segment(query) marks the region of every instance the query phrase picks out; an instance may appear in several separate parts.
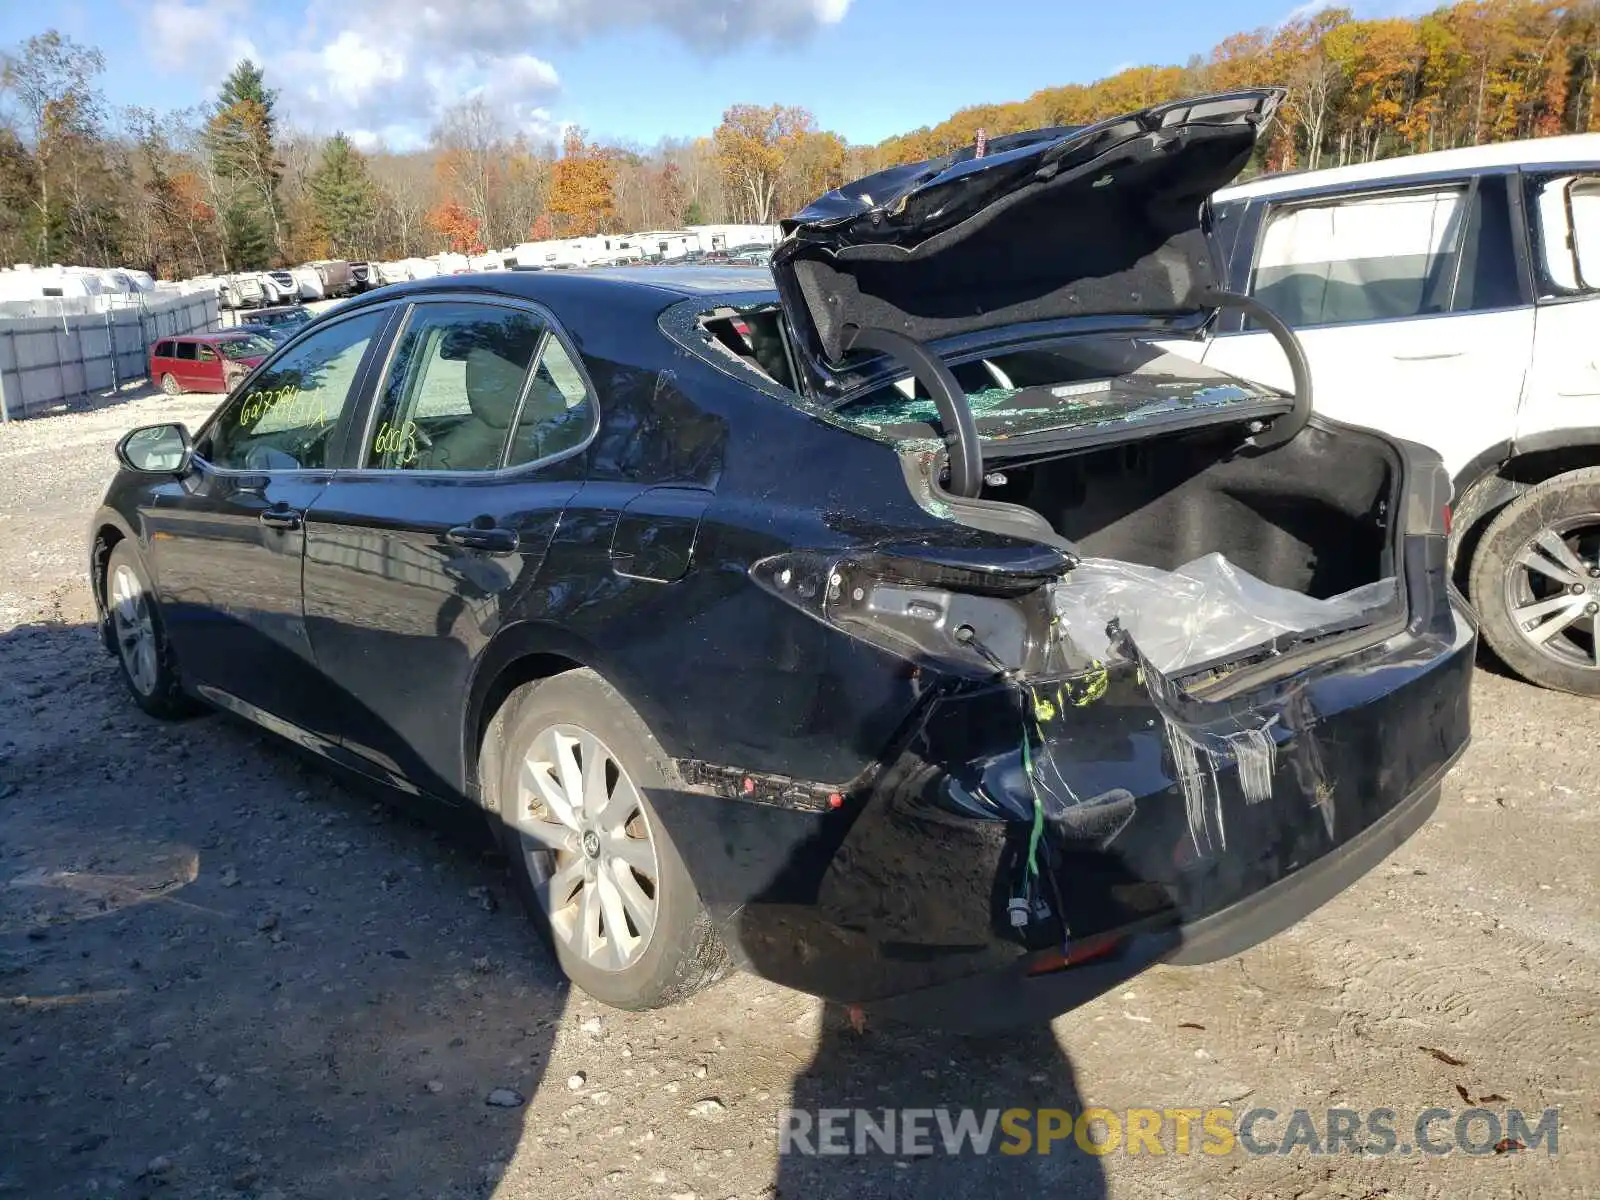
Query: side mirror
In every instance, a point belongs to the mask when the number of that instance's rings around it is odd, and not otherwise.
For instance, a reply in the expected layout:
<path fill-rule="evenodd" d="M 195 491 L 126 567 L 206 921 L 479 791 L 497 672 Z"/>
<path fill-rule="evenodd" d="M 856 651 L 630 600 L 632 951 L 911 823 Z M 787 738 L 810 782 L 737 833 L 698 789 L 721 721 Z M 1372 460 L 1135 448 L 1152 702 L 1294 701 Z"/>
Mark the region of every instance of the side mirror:
<path fill-rule="evenodd" d="M 119 441 L 116 447 L 117 458 L 127 469 L 144 474 L 167 474 L 181 476 L 189 471 L 193 455 L 191 436 L 185 426 L 179 422 L 142 427 L 132 430 Z"/>

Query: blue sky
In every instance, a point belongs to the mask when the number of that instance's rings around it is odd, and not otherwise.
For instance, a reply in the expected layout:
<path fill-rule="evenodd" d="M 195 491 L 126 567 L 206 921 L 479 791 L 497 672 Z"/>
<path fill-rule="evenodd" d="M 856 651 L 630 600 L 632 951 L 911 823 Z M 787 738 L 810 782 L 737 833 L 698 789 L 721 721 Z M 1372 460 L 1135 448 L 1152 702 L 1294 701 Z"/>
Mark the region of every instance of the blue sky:
<path fill-rule="evenodd" d="M 1280 22 L 1295 8 L 1292 0 L 1237 0 L 1221 5 L 1181 0 L 1142 0 L 1140 4 L 1015 0 L 987 5 L 951 0 L 62 0 L 54 5 L 6 0 L 0 4 L 0 44 L 10 46 L 51 26 L 105 51 L 104 89 L 113 106 L 188 107 L 208 100 L 230 63 L 246 52 L 264 64 L 291 121 L 324 133 L 340 128 L 399 147 L 420 143 L 442 106 L 481 90 L 508 122 L 540 136 L 577 122 L 597 136 L 638 142 L 708 133 L 731 102 L 784 103 L 808 107 L 823 127 L 865 143 L 942 119 L 963 105 L 1020 98 L 1041 87 L 1088 81 L 1133 64 L 1183 62 L 1232 32 Z M 1366 0 L 1353 6 L 1370 15 L 1426 7 L 1412 0 Z"/>

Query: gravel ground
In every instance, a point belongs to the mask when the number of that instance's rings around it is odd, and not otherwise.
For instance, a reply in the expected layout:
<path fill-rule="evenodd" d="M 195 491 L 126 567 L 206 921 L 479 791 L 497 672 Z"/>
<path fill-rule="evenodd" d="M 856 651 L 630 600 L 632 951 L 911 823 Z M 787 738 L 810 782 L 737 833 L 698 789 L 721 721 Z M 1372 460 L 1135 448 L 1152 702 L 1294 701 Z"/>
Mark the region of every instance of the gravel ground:
<path fill-rule="evenodd" d="M 502 865 L 467 835 L 373 802 L 256 731 L 216 716 L 165 726 L 138 713 L 93 637 L 83 572 L 85 523 L 113 468 L 110 446 L 125 428 L 174 415 L 197 423 L 216 399 L 125 393 L 90 411 L 0 428 L 0 1104 L 0 1196 L 540 1197 L 1006 1196 L 1469 1197 L 1592 1195 L 1600 1184 L 1600 779 L 1595 752 L 1600 705 L 1478 673 L 1476 744 L 1447 784 L 1438 816 L 1374 873 L 1301 925 L 1237 958 L 1199 969 L 1160 969 L 1037 1032 L 988 1043 L 850 1023 L 818 1001 L 738 975 L 675 1010 L 639 1015 L 611 1012 L 568 990 L 513 903 Z M 1145 1154 L 813 1159 L 778 1156 L 773 1124 L 780 1107 L 1078 1107 L 1395 1108 L 1401 1132 L 1426 1107 L 1466 1108 L 1462 1096 L 1531 1111 L 1560 1106 L 1559 1153 L 1448 1154 L 1415 1171 L 1418 1158 Z"/>

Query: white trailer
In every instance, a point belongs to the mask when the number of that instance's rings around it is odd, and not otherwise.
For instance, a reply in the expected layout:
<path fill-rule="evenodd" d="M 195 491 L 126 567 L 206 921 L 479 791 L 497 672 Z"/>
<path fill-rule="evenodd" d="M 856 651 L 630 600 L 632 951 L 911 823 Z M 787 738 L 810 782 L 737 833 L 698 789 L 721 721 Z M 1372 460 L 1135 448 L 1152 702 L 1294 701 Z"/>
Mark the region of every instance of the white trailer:
<path fill-rule="evenodd" d="M 696 236 L 701 253 L 724 253 L 741 248 L 762 247 L 771 248 L 778 241 L 778 229 L 773 225 L 742 225 L 727 224 L 692 226 L 688 230 Z"/>
<path fill-rule="evenodd" d="M 344 260 L 315 260 L 294 268 L 288 273 L 294 281 L 296 296 L 302 300 L 330 299 L 348 294 L 355 289 L 350 264 Z"/>
<path fill-rule="evenodd" d="M 78 298 L 101 295 L 107 290 L 97 274 L 58 266 L 36 268 L 28 264 L 19 264 L 13 269 L 0 270 L 0 302 L 30 300 L 45 298 Z"/>
<path fill-rule="evenodd" d="M 462 253 L 445 251 L 429 256 L 429 261 L 436 265 L 436 275 L 451 275 L 465 273 L 471 270 L 471 261 L 468 255 Z"/>
<path fill-rule="evenodd" d="M 630 236 L 641 249 L 644 257 L 658 261 L 670 261 L 681 259 L 691 252 L 699 250 L 699 240 L 696 234 L 687 230 L 659 230 L 641 232 Z"/>
<path fill-rule="evenodd" d="M 604 253 L 603 239 L 596 237 L 570 239 L 557 239 L 519 244 L 515 249 L 517 265 L 539 267 L 548 269 L 586 267 L 598 260 Z"/>

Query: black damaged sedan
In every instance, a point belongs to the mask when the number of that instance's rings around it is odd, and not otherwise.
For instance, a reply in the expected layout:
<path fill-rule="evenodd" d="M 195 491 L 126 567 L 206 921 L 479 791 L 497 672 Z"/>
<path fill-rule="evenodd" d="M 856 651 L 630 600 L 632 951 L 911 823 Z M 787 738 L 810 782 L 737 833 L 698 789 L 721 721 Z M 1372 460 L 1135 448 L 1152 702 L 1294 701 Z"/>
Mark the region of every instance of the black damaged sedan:
<path fill-rule="evenodd" d="M 573 981 L 604 1002 L 635 1009 L 680 1000 L 732 964 L 833 1000 L 957 1029 L 1052 1018 L 1153 964 L 1227 956 L 1293 923 L 1369 869 L 1424 822 L 1469 734 L 1468 688 L 1476 633 L 1445 573 L 1449 483 L 1431 451 L 1317 418 L 1294 336 L 1250 299 L 1216 292 L 1208 195 L 1241 168 L 1279 94 L 1262 90 L 1168 105 L 1082 129 L 1038 131 L 859 181 L 788 220 L 770 272 L 702 268 L 468 275 L 379 289 L 297 332 L 193 435 L 173 424 L 132 431 L 91 534 L 90 570 L 105 635 L 138 705 L 160 717 L 205 704 L 239 715 L 377 783 L 484 813 L 502 840 L 538 925 Z M 1213 373 L 1183 354 L 1230 304 L 1275 333 L 1297 372 L 1292 396 Z"/>

